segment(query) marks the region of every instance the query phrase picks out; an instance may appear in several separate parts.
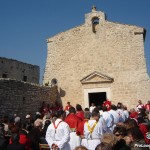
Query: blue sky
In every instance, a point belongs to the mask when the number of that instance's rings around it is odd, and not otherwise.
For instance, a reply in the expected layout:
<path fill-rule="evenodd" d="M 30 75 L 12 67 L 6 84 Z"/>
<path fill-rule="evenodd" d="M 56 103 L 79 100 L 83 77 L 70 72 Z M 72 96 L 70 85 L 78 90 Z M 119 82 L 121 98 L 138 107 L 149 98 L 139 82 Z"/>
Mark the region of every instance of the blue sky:
<path fill-rule="evenodd" d="M 145 43 L 145 54 L 148 71 L 149 76 L 150 74 L 150 0 L 0 0 L 0 57 L 12 58 L 20 61 L 40 66 L 40 74 L 41 78 L 40 82 L 42 82 L 42 78 L 45 66 L 46 59 L 47 53 L 47 46 L 46 39 L 54 35 L 84 23 L 84 14 L 91 12 L 91 8 L 94 4 L 96 6 L 98 11 L 104 11 L 107 16 L 107 20 L 114 22 L 139 26 L 145 28 L 147 31 Z"/>

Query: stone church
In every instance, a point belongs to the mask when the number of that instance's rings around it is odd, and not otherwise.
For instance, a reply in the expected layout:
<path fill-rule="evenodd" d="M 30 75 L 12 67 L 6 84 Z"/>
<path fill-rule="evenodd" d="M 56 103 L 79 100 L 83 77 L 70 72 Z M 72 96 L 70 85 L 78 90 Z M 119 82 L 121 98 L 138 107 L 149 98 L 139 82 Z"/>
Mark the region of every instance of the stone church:
<path fill-rule="evenodd" d="M 150 98 L 150 79 L 147 73 L 146 61 L 144 51 L 144 42 L 146 34 L 146 30 L 144 28 L 133 25 L 124 24 L 115 22 L 111 22 L 107 20 L 104 12 L 98 11 L 93 7 L 91 12 L 85 15 L 85 23 L 71 29 L 58 34 L 48 39 L 47 40 L 48 53 L 47 56 L 46 65 L 43 83 L 44 84 L 48 83 L 57 84 L 59 91 L 60 98 L 64 106 L 69 100 L 74 107 L 77 103 L 82 104 L 83 108 L 88 107 L 93 102 L 97 105 L 102 104 L 104 100 L 108 99 L 112 101 L 115 105 L 117 102 L 121 102 L 129 108 L 134 108 L 140 99 L 145 104 Z"/>

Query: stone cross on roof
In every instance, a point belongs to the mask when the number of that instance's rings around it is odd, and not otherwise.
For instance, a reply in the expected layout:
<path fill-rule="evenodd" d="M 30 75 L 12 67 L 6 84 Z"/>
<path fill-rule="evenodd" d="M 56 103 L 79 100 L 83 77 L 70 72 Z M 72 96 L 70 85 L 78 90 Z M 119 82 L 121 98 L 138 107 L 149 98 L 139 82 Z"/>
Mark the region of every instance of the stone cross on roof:
<path fill-rule="evenodd" d="M 96 11 L 96 6 L 93 5 L 92 8 L 92 12 Z"/>

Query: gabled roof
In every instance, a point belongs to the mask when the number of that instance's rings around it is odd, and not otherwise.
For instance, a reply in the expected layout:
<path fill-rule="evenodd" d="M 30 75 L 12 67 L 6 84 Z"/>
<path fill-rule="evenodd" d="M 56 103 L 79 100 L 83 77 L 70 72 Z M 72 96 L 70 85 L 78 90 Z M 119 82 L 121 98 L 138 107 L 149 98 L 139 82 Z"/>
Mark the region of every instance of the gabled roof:
<path fill-rule="evenodd" d="M 96 71 L 94 71 L 94 72 L 88 75 L 79 81 L 83 84 L 90 83 L 110 83 L 114 81 L 114 79 L 110 77 L 100 73 Z"/>

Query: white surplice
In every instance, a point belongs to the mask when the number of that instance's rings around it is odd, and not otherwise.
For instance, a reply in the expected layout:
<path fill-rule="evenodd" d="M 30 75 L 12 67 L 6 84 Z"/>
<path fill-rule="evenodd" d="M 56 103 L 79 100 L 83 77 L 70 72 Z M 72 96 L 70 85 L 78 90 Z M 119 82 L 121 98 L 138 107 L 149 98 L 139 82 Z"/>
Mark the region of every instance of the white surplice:
<path fill-rule="evenodd" d="M 126 118 L 124 111 L 121 109 L 117 109 L 117 112 L 119 116 L 119 122 L 125 122 Z"/>
<path fill-rule="evenodd" d="M 56 130 L 53 123 L 52 122 L 49 126 L 46 133 L 46 140 L 49 146 L 50 146 L 51 148 L 52 144 L 56 144 L 59 148 L 61 150 L 71 150 L 70 145 L 68 143 L 70 139 L 70 132 L 69 125 L 65 122 L 60 119 L 57 119 L 55 122 L 55 124 L 57 128 Z M 63 122 L 60 122 L 61 121 Z"/>
<path fill-rule="evenodd" d="M 102 116 L 106 123 L 107 127 L 107 132 L 113 132 L 113 130 L 114 120 L 113 115 L 106 111 L 104 112 L 103 112 Z"/>
<path fill-rule="evenodd" d="M 95 150 L 96 146 L 99 144 L 100 144 L 101 137 L 103 133 L 102 129 L 102 125 L 98 122 L 95 127 L 92 133 L 91 134 L 86 123 L 84 125 L 84 136 L 86 140 L 85 141 L 84 146 L 87 147 L 88 150 Z M 89 120 L 88 123 L 90 127 L 91 128 L 92 128 L 96 121 L 97 120 Z"/>
<path fill-rule="evenodd" d="M 119 115 L 117 111 L 111 109 L 110 112 L 109 110 L 110 115 L 111 113 L 114 119 L 114 124 L 117 124 L 119 121 Z"/>

